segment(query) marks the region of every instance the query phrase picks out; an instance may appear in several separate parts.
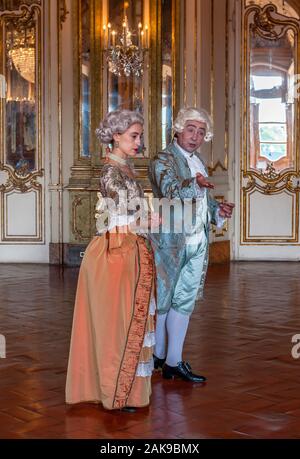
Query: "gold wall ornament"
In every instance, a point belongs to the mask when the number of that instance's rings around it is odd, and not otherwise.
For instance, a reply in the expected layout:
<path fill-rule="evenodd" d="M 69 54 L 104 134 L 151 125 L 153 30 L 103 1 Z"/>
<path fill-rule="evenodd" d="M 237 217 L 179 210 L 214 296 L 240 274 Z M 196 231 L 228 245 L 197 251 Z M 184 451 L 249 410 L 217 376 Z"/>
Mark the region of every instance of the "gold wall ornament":
<path fill-rule="evenodd" d="M 76 238 L 76 235 L 78 239 L 83 239 L 84 237 L 82 230 L 78 229 L 77 224 L 76 226 L 77 214 L 77 208 L 82 205 L 82 199 L 80 196 L 76 196 L 72 203 L 72 211 L 73 229 L 73 233 Z"/>
<path fill-rule="evenodd" d="M 223 171 L 227 171 L 227 168 L 222 164 L 220 160 L 218 160 L 215 164 L 214 166 L 209 166 L 207 167 L 209 175 L 210 176 L 214 175 L 213 174 L 218 168 L 222 170 Z"/>
<path fill-rule="evenodd" d="M 247 7 L 255 5 L 260 7 L 261 8 L 262 8 L 267 5 L 271 4 L 277 7 L 277 9 L 278 13 L 284 16 L 291 17 L 298 19 L 299 19 L 299 15 L 300 9 L 299 0 L 245 0 L 245 6 Z M 298 14 L 297 12 L 298 9 Z"/>
<path fill-rule="evenodd" d="M 18 190 L 23 193 L 30 191 L 32 189 L 39 190 L 43 187 L 37 180 L 38 177 L 44 177 L 44 170 L 42 169 L 33 173 L 29 171 L 28 166 L 25 165 L 18 170 L 12 168 L 0 162 L 0 171 L 4 171 L 9 175 L 5 184 L 0 185 L 0 191 L 6 193 L 7 193 L 13 190 Z"/>
<path fill-rule="evenodd" d="M 104 233 L 107 230 L 107 226 L 109 221 L 109 212 L 106 205 L 105 200 L 101 192 L 97 192 L 97 201 L 95 209 L 95 219 L 97 232 L 99 235 Z"/>
<path fill-rule="evenodd" d="M 300 173 L 299 175 L 292 173 L 286 178 L 287 188 L 288 189 L 298 193 L 300 192 Z"/>
<path fill-rule="evenodd" d="M 242 176 L 244 179 L 248 179 L 248 182 L 244 185 L 242 187 L 243 192 L 246 192 L 251 191 L 255 188 L 256 184 L 255 177 L 253 177 L 250 173 L 242 171 Z M 243 185 L 243 180 L 242 183 Z"/>
<path fill-rule="evenodd" d="M 91 236 L 90 231 L 90 225 L 89 221 L 90 217 L 90 197 L 89 193 L 84 193 L 80 194 L 74 194 L 72 197 L 72 212 L 71 216 L 72 220 L 72 237 L 74 241 L 88 242 Z"/>
<path fill-rule="evenodd" d="M 21 7 L 19 6 L 25 5 L 29 6 L 34 4 L 41 5 L 41 0 L 1 0 L 0 5 L 0 12 L 3 11 L 15 11 L 19 9 Z"/>
<path fill-rule="evenodd" d="M 261 36 L 265 38 L 276 39 L 280 38 L 284 31 L 285 25 L 277 21 L 275 23 L 272 17 L 272 13 L 277 13 L 277 7 L 273 5 L 268 5 L 262 10 L 259 8 L 256 12 L 254 18 L 254 24 L 251 25 L 251 29 L 256 32 Z M 279 25 L 279 30 L 277 29 Z"/>
<path fill-rule="evenodd" d="M 262 176 L 266 179 L 272 179 L 270 180 L 277 179 L 280 177 L 280 174 L 276 172 L 275 166 L 274 168 L 272 161 L 271 163 L 268 163 L 266 168 L 265 171 L 261 171 Z"/>
<path fill-rule="evenodd" d="M 243 179 L 248 180 L 246 184 L 242 186 L 243 193 L 252 191 L 255 189 L 259 190 L 263 194 L 274 194 L 279 193 L 285 190 L 294 193 L 298 193 L 300 190 L 300 173 L 292 172 L 288 172 L 281 174 L 276 173 L 275 169 L 270 166 L 269 172 L 254 173 L 241 171 L 243 172 Z"/>
<path fill-rule="evenodd" d="M 69 13 L 68 9 L 67 11 L 66 0 L 59 0 L 59 10 L 60 28 L 62 28 L 63 24 L 66 20 L 67 16 Z"/>

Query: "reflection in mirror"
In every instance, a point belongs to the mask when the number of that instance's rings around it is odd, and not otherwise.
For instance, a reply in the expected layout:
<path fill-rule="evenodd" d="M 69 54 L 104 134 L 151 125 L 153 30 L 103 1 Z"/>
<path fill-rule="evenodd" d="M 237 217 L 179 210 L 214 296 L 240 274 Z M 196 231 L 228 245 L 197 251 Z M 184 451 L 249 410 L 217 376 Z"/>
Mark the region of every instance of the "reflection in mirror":
<path fill-rule="evenodd" d="M 172 119 L 173 115 L 172 110 L 173 103 L 172 98 L 172 4 L 172 0 L 163 0 L 162 3 L 162 148 L 164 149 L 171 142 L 172 136 Z"/>
<path fill-rule="evenodd" d="M 7 97 L 5 107 L 5 140 L 6 164 L 11 165 L 21 176 L 36 169 L 36 163 L 37 141 L 36 135 L 37 131 L 37 119 L 36 115 L 37 111 L 36 82 L 36 31 L 34 18 L 26 25 L 19 23 L 17 19 L 7 19 L 4 24 L 4 30 L 6 47 L 5 52 L 5 63 L 7 87 Z"/>
<path fill-rule="evenodd" d="M 295 38 L 293 29 L 288 29 L 279 37 L 265 37 L 257 31 L 257 27 L 250 27 L 250 73 L 249 82 L 250 112 L 250 167 L 254 169 L 265 170 L 268 163 L 273 163 L 274 168 L 278 171 L 292 167 L 294 163 L 294 99 L 289 94 L 289 89 L 293 82 L 295 64 L 294 57 L 295 51 L 294 46 Z"/>
<path fill-rule="evenodd" d="M 89 145 L 90 141 L 90 0 L 80 0 L 79 5 L 80 31 L 79 49 L 81 73 L 80 78 L 81 107 L 80 112 L 80 157 L 90 157 L 90 151 Z"/>
<path fill-rule="evenodd" d="M 143 111 L 143 93 L 142 78 L 130 75 L 131 76 L 118 76 L 107 70 L 108 84 L 108 111 L 125 108 L 123 109 L 137 110 L 142 113 Z M 115 27 L 122 25 L 124 14 L 124 8 L 126 8 L 129 29 L 133 30 L 137 33 L 136 29 L 139 23 L 143 23 L 143 0 L 132 1 L 114 0 L 109 0 L 109 22 Z M 120 31 L 114 30 L 116 34 L 115 42 L 118 42 Z"/>
<path fill-rule="evenodd" d="M 119 109 L 124 109 L 135 110 L 139 112 L 143 115 L 144 90 L 143 85 L 143 78 L 130 74 L 130 76 L 116 75 L 108 70 L 108 65 L 107 67 L 107 91 L 108 111 Z M 129 1 L 117 0 L 109 0 L 108 4 L 109 10 L 109 22 L 113 27 L 117 28 L 122 25 L 125 9 L 127 17 L 129 29 L 133 31 L 136 35 L 138 32 L 137 28 L 139 23 L 143 23 L 143 0 L 134 0 Z M 119 39 L 120 30 L 113 30 L 112 33 L 116 32 L 115 39 L 115 43 L 117 43 Z M 143 141 L 139 149 L 140 156 L 145 150 Z"/>

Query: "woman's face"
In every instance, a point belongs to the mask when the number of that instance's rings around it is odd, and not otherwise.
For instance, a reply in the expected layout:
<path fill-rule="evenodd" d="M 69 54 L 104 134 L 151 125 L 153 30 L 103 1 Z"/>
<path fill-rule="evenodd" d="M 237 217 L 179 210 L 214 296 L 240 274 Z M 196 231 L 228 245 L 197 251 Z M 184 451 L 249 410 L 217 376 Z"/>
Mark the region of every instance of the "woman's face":
<path fill-rule="evenodd" d="M 136 155 L 138 151 L 138 149 L 141 144 L 141 137 L 143 132 L 143 128 L 141 124 L 135 123 L 128 128 L 123 134 L 115 134 L 113 138 L 119 143 L 118 150 L 125 155 L 132 157 Z"/>

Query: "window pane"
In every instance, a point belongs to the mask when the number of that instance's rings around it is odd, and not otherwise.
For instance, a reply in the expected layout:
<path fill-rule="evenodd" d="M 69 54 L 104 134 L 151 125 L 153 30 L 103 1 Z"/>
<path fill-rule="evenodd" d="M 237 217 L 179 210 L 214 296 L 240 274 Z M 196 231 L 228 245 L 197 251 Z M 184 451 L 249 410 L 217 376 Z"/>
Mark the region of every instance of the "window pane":
<path fill-rule="evenodd" d="M 260 156 L 264 157 L 270 160 L 271 161 L 276 161 L 286 156 L 287 151 L 287 147 L 286 144 L 273 144 L 261 143 L 260 146 Z"/>
<path fill-rule="evenodd" d="M 277 87 L 282 85 L 282 77 L 274 76 L 259 76 L 253 75 L 252 78 L 255 91 L 259 90 L 270 89 Z"/>
<path fill-rule="evenodd" d="M 281 103 L 281 99 L 259 99 L 259 121 L 268 123 L 269 122 L 277 122 L 286 123 L 286 107 L 284 103 Z"/>
<path fill-rule="evenodd" d="M 270 124 L 264 123 L 266 124 L 260 124 L 259 127 L 259 131 L 260 141 L 263 142 L 286 142 L 287 140 L 286 124 Z"/>

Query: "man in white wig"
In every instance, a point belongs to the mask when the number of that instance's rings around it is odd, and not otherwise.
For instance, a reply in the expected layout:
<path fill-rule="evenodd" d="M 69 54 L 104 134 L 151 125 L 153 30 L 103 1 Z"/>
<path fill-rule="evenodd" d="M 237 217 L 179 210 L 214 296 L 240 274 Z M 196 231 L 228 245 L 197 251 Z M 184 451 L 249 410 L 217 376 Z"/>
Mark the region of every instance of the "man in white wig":
<path fill-rule="evenodd" d="M 167 379 L 178 377 L 184 380 L 201 383 L 207 381 L 204 376 L 194 374 L 188 362 L 183 361 L 182 352 L 190 318 L 195 306 L 195 301 L 202 296 L 208 263 L 208 237 L 210 221 L 220 227 L 226 218 L 231 217 L 234 204 L 228 203 L 219 203 L 209 196 L 208 189 L 214 187 L 207 179 L 208 173 L 205 165 L 197 151 L 204 141 L 210 141 L 212 137 L 212 122 L 207 112 L 203 109 L 188 108 L 180 110 L 173 126 L 174 138 L 164 151 L 157 154 L 150 163 L 149 176 L 155 198 L 167 198 L 159 201 L 169 202 L 169 219 L 163 212 L 161 232 L 153 237 L 157 275 L 158 314 L 156 329 L 156 340 L 154 360 L 155 368 L 162 368 L 162 376 Z M 187 209 L 192 209 L 192 223 L 187 221 Z"/>

